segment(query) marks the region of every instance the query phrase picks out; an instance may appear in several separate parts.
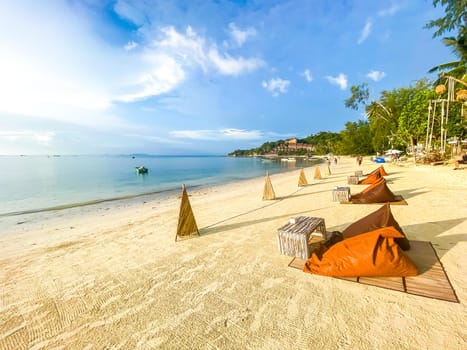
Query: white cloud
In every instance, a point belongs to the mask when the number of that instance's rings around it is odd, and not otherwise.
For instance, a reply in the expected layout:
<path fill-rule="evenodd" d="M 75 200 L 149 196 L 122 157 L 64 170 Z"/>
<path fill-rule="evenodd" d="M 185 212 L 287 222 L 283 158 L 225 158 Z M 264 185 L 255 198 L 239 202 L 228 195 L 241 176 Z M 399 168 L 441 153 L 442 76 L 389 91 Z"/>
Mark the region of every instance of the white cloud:
<path fill-rule="evenodd" d="M 400 6 L 394 3 L 389 8 L 381 10 L 378 12 L 378 16 L 385 17 L 385 16 L 389 16 L 393 15 L 399 11 L 400 7 Z"/>
<path fill-rule="evenodd" d="M 366 22 L 364 27 L 362 31 L 358 40 L 358 44 L 360 44 L 364 42 L 368 37 L 371 32 L 372 26 L 372 22 L 369 18 Z"/>
<path fill-rule="evenodd" d="M 171 131 L 170 134 L 171 136 L 179 138 L 184 138 L 200 140 L 250 140 L 261 139 L 263 136 L 262 132 L 257 130 L 246 130 L 231 128 L 225 128 L 227 129 L 211 130 L 183 130 Z"/>
<path fill-rule="evenodd" d="M 0 138 L 9 141 L 23 141 L 25 140 L 34 142 L 41 145 L 49 145 L 53 140 L 56 134 L 52 131 L 39 131 L 23 130 L 18 131 L 0 131 Z"/>
<path fill-rule="evenodd" d="M 230 23 L 229 26 L 230 31 L 229 33 L 232 39 L 236 44 L 239 47 L 243 46 L 243 44 L 247 41 L 248 37 L 254 36 L 256 35 L 256 31 L 253 27 L 249 27 L 245 30 L 243 31 L 238 28 L 234 23 Z"/>
<path fill-rule="evenodd" d="M 345 90 L 347 88 L 348 82 L 347 77 L 345 74 L 341 73 L 336 77 L 328 76 L 326 76 L 326 79 L 332 84 L 337 85 L 343 90 Z"/>
<path fill-rule="evenodd" d="M 195 64 L 199 65 L 205 72 L 210 68 L 215 70 L 221 74 L 226 75 L 239 75 L 243 73 L 253 71 L 264 65 L 264 63 L 261 59 L 255 58 L 232 57 L 226 53 L 222 54 L 218 51 L 217 45 L 213 44 L 208 48 L 205 39 L 199 36 L 191 27 L 187 27 L 186 32 L 182 33 L 178 32 L 174 27 L 167 27 L 160 30 L 165 36 L 162 40 L 153 42 L 156 46 L 170 49 L 172 54 L 179 58 L 188 66 Z"/>
<path fill-rule="evenodd" d="M 283 94 L 287 93 L 290 82 L 289 80 L 284 80 L 280 78 L 275 78 L 277 79 L 270 79 L 269 82 L 264 81 L 262 82 L 262 86 L 267 90 L 272 93 L 273 96 L 279 96 L 279 94 Z"/>
<path fill-rule="evenodd" d="M 128 20 L 140 26 L 146 22 L 146 18 L 145 13 L 141 11 L 138 7 L 138 3 L 133 3 L 129 1 L 125 0 L 118 0 L 115 5 L 114 9 L 117 14 L 123 18 Z"/>
<path fill-rule="evenodd" d="M 238 75 L 255 70 L 265 64 L 262 60 L 255 58 L 234 57 L 225 52 L 220 52 L 215 43 L 207 43 L 207 39 L 199 35 L 189 26 L 184 32 L 179 32 L 173 27 L 165 27 L 158 30 L 141 30 L 142 44 L 131 41 L 124 45 L 124 50 L 119 46 L 113 47 L 102 42 L 88 18 L 81 16 L 82 12 L 72 10 L 68 2 L 51 2 L 44 6 L 36 2 L 12 2 L 6 11 L 0 4 L 0 31 L 15 34 L 0 37 L 0 112 L 15 115 L 22 115 L 97 128 L 104 127 L 112 128 L 133 127 L 114 113 L 117 102 L 127 103 L 166 93 L 175 89 L 187 78 L 190 68 L 201 69 L 207 74 L 211 71 L 226 75 Z M 138 17 L 138 10 L 125 1 L 119 1 L 116 6 L 125 7 L 119 14 L 137 24 L 145 23 L 144 19 Z M 130 55 L 127 53 L 137 47 L 140 49 Z"/>
<path fill-rule="evenodd" d="M 212 48 L 209 52 L 208 56 L 211 62 L 219 73 L 226 75 L 237 75 L 241 74 L 245 72 L 253 71 L 260 67 L 264 65 L 264 63 L 262 60 L 254 58 L 246 59 L 242 57 L 233 58 L 228 55 L 222 56 L 219 53 L 216 48 Z"/>
<path fill-rule="evenodd" d="M 386 76 L 385 72 L 383 72 L 372 70 L 366 76 L 373 80 L 373 81 L 377 82 L 384 78 Z"/>
<path fill-rule="evenodd" d="M 130 51 L 136 48 L 139 45 L 136 42 L 132 41 L 128 42 L 125 46 L 124 44 L 124 48 L 126 51 Z"/>
<path fill-rule="evenodd" d="M 313 79 L 312 75 L 309 69 L 305 69 L 303 73 L 300 75 L 303 75 L 305 78 L 307 82 L 311 82 Z"/>
<path fill-rule="evenodd" d="M 148 67 L 152 67 L 151 70 L 143 73 L 135 80 L 132 87 L 127 87 L 128 92 L 117 97 L 116 100 L 124 102 L 131 102 L 151 96 L 156 96 L 170 91 L 183 81 L 185 77 L 185 73 L 180 65 L 171 56 L 156 54 L 145 56 L 145 61 L 149 62 Z"/>

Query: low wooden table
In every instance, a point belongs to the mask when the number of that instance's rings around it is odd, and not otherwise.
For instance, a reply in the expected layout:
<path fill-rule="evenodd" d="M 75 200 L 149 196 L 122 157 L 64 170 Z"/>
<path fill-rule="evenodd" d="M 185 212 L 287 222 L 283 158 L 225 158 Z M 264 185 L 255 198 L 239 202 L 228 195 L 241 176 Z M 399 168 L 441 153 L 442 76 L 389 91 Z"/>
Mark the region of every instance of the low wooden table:
<path fill-rule="evenodd" d="M 359 178 L 358 176 L 354 176 L 352 175 L 347 177 L 347 183 L 350 184 L 358 184 L 359 182 Z"/>
<path fill-rule="evenodd" d="M 311 255 L 313 248 L 316 248 L 317 244 L 326 239 L 326 232 L 325 221 L 323 218 L 300 216 L 295 218 L 295 223 L 289 223 L 278 229 L 278 245 L 280 253 L 286 255 L 298 257 L 304 259 L 308 259 Z"/>
<path fill-rule="evenodd" d="M 350 201 L 350 187 L 335 187 L 333 190 L 333 201 L 343 202 L 347 202 Z"/>

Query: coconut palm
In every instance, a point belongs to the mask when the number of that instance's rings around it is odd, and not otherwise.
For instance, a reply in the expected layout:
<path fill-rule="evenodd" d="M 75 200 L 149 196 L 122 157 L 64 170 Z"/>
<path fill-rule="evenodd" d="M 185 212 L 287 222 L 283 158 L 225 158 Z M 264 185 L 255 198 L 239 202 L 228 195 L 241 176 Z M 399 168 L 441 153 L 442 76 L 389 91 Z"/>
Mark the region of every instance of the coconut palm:
<path fill-rule="evenodd" d="M 467 42 L 465 34 L 460 34 L 457 38 L 451 37 L 444 38 L 443 41 L 444 44 L 452 49 L 453 54 L 455 54 L 461 60 L 446 63 L 436 66 L 429 70 L 429 73 L 438 72 L 449 75 L 454 77 L 461 78 L 467 73 Z M 465 32 L 465 30 L 462 31 Z"/>

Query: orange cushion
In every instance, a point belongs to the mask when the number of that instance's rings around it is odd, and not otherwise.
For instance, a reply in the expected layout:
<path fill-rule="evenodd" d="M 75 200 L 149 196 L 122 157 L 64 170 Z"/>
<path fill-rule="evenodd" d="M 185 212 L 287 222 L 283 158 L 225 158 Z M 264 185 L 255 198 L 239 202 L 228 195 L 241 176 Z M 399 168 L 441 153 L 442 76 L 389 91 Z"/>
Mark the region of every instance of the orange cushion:
<path fill-rule="evenodd" d="M 394 241 L 395 238 L 401 238 L 404 236 L 393 227 L 385 227 L 341 241 L 330 247 L 320 258 L 314 253 L 307 261 L 303 269 L 304 272 L 328 276 L 345 277 L 354 277 L 377 276 L 393 277 L 414 276 L 418 274 L 418 270 L 416 266 L 409 257 L 405 255 L 398 245 Z"/>
<path fill-rule="evenodd" d="M 377 172 L 373 174 L 369 174 L 366 178 L 359 181 L 358 183 L 361 184 L 372 184 L 378 181 L 382 176 L 381 176 L 380 172 Z"/>
<path fill-rule="evenodd" d="M 396 201 L 396 197 L 388 187 L 384 178 L 382 177 L 374 183 L 370 185 L 361 192 L 351 196 L 351 200 L 354 204 L 377 203 L 383 203 Z"/>
<path fill-rule="evenodd" d="M 400 233 L 405 237 L 401 238 L 395 238 L 396 243 L 404 250 L 410 249 L 410 245 L 409 241 L 406 237 L 402 229 L 397 222 L 392 214 L 391 209 L 389 203 L 387 203 L 381 207 L 377 210 L 358 220 L 347 227 L 342 233 L 343 238 L 347 239 L 363 233 L 367 233 L 376 229 L 385 227 L 392 226 Z"/>

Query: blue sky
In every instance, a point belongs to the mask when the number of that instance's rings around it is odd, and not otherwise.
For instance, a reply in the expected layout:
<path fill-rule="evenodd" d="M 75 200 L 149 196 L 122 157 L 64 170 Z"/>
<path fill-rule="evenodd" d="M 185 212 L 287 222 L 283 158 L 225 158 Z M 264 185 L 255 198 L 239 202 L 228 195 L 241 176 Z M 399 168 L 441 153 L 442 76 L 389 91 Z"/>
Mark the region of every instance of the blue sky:
<path fill-rule="evenodd" d="M 422 77 L 435 78 L 427 73 L 430 68 L 453 59 L 451 52 L 437 39 L 432 38 L 433 30 L 422 28 L 426 23 L 443 15 L 442 8 L 433 8 L 431 0 L 309 0 L 297 1 L 259 0 L 252 1 L 202 0 L 171 1 L 133 0 L 104 1 L 92 0 L 20 0 L 14 1 L 0 0 L 0 154 L 105 154 L 138 153 L 161 154 L 225 154 L 233 150 L 257 147 L 265 142 L 296 136 L 300 138 L 322 131 L 340 132 L 347 121 L 362 119 L 362 112 L 345 109 L 344 100 L 350 96 L 350 85 L 368 83 L 372 99 L 377 99 L 381 91 L 407 86 Z"/>

